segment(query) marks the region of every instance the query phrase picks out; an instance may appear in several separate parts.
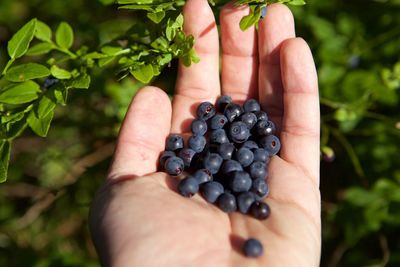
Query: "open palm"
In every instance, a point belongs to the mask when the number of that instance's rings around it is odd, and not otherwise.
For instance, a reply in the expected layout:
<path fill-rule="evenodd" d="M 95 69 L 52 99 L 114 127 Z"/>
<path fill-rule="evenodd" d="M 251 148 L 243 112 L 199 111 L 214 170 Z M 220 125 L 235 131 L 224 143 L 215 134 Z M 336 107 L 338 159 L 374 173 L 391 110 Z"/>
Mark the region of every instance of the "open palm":
<path fill-rule="evenodd" d="M 276 4 L 269 6 L 267 17 L 261 22 L 258 32 L 253 28 L 243 33 L 238 26 L 241 17 L 249 12 L 247 8 L 239 8 L 228 5 L 223 8 L 220 15 L 222 40 L 222 70 L 220 83 L 218 34 L 213 14 L 206 0 L 188 0 L 184 10 L 185 20 L 185 31 L 196 36 L 196 49 L 201 59 L 200 63 L 188 68 L 180 66 L 176 92 L 172 106 L 168 97 L 162 90 L 152 87 L 143 88 L 133 100 L 120 133 L 114 159 L 106 185 L 99 191 L 91 211 L 91 228 L 94 242 L 104 266 L 178 267 L 183 266 L 199 267 L 252 266 L 318 266 L 320 254 L 319 136 L 319 112 L 317 78 L 311 52 L 303 40 L 295 37 L 293 18 L 286 6 Z M 267 200 L 272 212 L 269 219 L 262 221 L 237 213 L 227 215 L 197 195 L 191 199 L 184 198 L 176 193 L 176 179 L 164 173 L 156 172 L 159 153 L 164 149 L 165 139 L 169 132 L 187 133 L 195 105 L 206 100 L 213 102 L 221 94 L 228 94 L 238 102 L 257 97 L 278 127 L 282 145 L 280 156 L 273 157 L 269 165 L 269 177 L 270 195 Z M 245 258 L 240 250 L 244 240 L 253 236 L 263 243 L 265 251 L 262 257 L 255 259 Z"/>

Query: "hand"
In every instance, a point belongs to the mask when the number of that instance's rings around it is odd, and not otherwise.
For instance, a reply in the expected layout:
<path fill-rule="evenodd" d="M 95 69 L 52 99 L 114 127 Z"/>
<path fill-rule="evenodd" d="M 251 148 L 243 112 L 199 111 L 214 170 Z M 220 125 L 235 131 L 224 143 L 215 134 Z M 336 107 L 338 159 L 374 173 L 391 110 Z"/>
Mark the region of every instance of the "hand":
<path fill-rule="evenodd" d="M 219 51 L 218 34 L 213 14 L 206 0 L 189 0 L 184 8 L 185 20 L 185 31 L 197 37 L 196 46 L 201 62 L 188 68 L 180 65 L 175 96 L 171 107 L 169 97 L 160 89 L 153 87 L 143 88 L 134 99 L 125 118 L 118 141 L 114 159 L 106 185 L 99 192 L 91 210 L 91 227 L 93 239 L 103 266 L 124 267 L 172 267 L 189 266 L 193 267 L 258 266 L 303 266 L 310 267 L 319 265 L 320 249 L 319 137 L 319 107 L 317 77 L 311 53 L 303 39 L 295 38 L 293 17 L 286 5 L 274 4 L 268 7 L 268 15 L 260 24 L 258 36 L 254 28 L 243 33 L 239 28 L 240 17 L 248 13 L 248 8 L 235 8 L 229 3 L 221 12 L 222 65 L 221 84 L 219 76 Z M 233 96 L 234 100 L 239 102 L 251 97 L 258 98 L 272 119 L 277 124 L 282 144 L 280 156 L 273 157 L 269 165 L 270 196 L 266 200 L 271 208 L 271 217 L 263 222 L 239 213 L 226 214 L 197 195 L 191 199 L 184 198 L 176 193 L 176 179 L 157 171 L 157 159 L 165 144 L 165 139 L 170 132 L 181 133 L 188 132 L 194 106 L 205 100 L 214 102 L 221 93 Z M 241 248 L 243 240 L 254 236 L 264 244 L 264 255 L 256 259 L 244 258 Z"/>

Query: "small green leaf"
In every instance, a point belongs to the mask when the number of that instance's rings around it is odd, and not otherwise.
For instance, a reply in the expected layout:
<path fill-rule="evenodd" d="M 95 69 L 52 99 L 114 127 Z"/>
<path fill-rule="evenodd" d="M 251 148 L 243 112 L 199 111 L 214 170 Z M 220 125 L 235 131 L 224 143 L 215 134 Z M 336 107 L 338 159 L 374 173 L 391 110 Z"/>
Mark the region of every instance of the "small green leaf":
<path fill-rule="evenodd" d="M 36 115 L 37 118 L 41 119 L 45 117 L 56 108 L 56 104 L 49 96 L 45 95 L 43 95 L 35 109 Z"/>
<path fill-rule="evenodd" d="M 54 95 L 54 96 L 57 101 L 57 103 L 62 105 L 65 106 L 67 102 L 68 96 L 68 89 L 64 87 L 61 83 L 60 83 L 55 86 Z"/>
<path fill-rule="evenodd" d="M 24 82 L 30 80 L 49 76 L 50 72 L 48 68 L 40 64 L 34 63 L 28 63 L 24 64 L 13 67 L 8 70 L 5 76 L 6 79 L 11 82 Z"/>
<path fill-rule="evenodd" d="M 49 112 L 46 116 L 42 118 L 38 118 L 35 113 L 34 111 L 31 111 L 27 119 L 28 124 L 33 131 L 38 135 L 42 137 L 46 137 L 48 133 L 49 128 L 54 115 L 54 111 Z"/>
<path fill-rule="evenodd" d="M 17 84 L 7 88 L 4 90 L 0 92 L 0 103 L 11 104 L 22 104 L 30 102 L 38 98 L 38 94 L 41 90 L 40 91 L 40 86 L 36 83 L 32 81 L 28 81 L 26 82 Z"/>
<path fill-rule="evenodd" d="M 26 54 L 28 56 L 36 56 L 45 54 L 49 52 L 54 48 L 53 44 L 44 42 L 46 43 L 40 43 L 36 45 L 35 45 L 28 50 Z"/>
<path fill-rule="evenodd" d="M 242 31 L 244 31 L 248 29 L 254 25 L 259 21 L 261 13 L 260 11 L 255 11 L 257 12 L 250 11 L 252 12 L 248 15 L 243 17 L 240 22 L 240 27 Z"/>
<path fill-rule="evenodd" d="M 70 89 L 88 89 L 90 85 L 91 79 L 89 75 L 85 74 L 82 74 L 76 78 L 72 80 L 69 86 L 66 86 Z"/>
<path fill-rule="evenodd" d="M 145 84 L 149 83 L 154 76 L 153 69 L 152 65 L 142 65 L 144 66 L 140 66 L 138 69 L 131 71 L 131 74 L 139 81 Z"/>
<path fill-rule="evenodd" d="M 151 13 L 147 13 L 147 17 L 153 21 L 153 22 L 157 24 L 161 22 L 165 16 L 165 12 L 163 11 L 158 11 L 160 12 Z"/>
<path fill-rule="evenodd" d="M 0 183 L 2 183 L 6 181 L 7 179 L 8 169 L 11 151 L 11 142 L 6 140 L 1 140 L 0 143 Z"/>
<path fill-rule="evenodd" d="M 22 56 L 26 53 L 33 38 L 35 32 L 37 19 L 32 19 L 31 21 L 26 24 L 15 34 L 13 36 L 9 42 L 8 43 L 8 53 L 11 58 L 14 59 L 18 58 Z"/>
<path fill-rule="evenodd" d="M 55 65 L 53 65 L 50 70 L 52 75 L 56 78 L 61 80 L 66 79 L 70 79 L 72 76 L 72 74 L 68 71 L 60 68 Z"/>
<path fill-rule="evenodd" d="M 35 37 L 40 40 L 50 43 L 51 43 L 52 33 L 52 32 L 49 26 L 48 25 L 41 21 L 37 21 L 36 28 Z"/>
<path fill-rule="evenodd" d="M 73 30 L 69 24 L 65 22 L 61 22 L 56 32 L 56 42 L 61 48 L 65 49 L 69 49 L 73 44 L 74 39 L 74 35 Z"/>
<path fill-rule="evenodd" d="M 304 5 L 307 3 L 303 0 L 293 0 L 288 3 L 291 5 Z"/>

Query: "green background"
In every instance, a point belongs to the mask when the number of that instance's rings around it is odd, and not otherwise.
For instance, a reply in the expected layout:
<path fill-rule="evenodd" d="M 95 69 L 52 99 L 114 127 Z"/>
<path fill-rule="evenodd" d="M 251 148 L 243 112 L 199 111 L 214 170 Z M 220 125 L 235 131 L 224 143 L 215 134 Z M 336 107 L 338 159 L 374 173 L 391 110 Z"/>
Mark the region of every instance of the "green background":
<path fill-rule="evenodd" d="M 377 1 L 367 0 L 310 0 L 306 6 L 293 8 L 298 34 L 310 43 L 319 72 L 322 118 L 321 184 L 323 221 L 323 246 L 321 266 L 400 266 L 400 109 L 399 105 L 400 71 L 400 0 Z M 0 186 L 0 266 L 32 266 L 37 267 L 60 266 L 98 266 L 87 228 L 87 216 L 90 203 L 96 190 L 104 179 L 111 158 L 114 141 L 128 104 L 141 85 L 130 78 L 118 83 L 112 72 L 95 69 L 91 89 L 71 92 L 67 107 L 58 107 L 48 138 L 39 138 L 29 131 L 14 142 L 8 181 Z M 101 4 L 111 1 L 51 0 L 1 0 L 0 5 L 0 70 L 7 61 L 6 43 L 17 30 L 34 16 L 55 28 L 62 21 L 67 21 L 73 26 L 76 38 L 74 48 L 84 44 L 94 49 L 131 25 L 132 13 L 118 10 L 114 7 Z M 176 72 L 176 61 L 165 70 L 155 83 L 172 94 Z"/>

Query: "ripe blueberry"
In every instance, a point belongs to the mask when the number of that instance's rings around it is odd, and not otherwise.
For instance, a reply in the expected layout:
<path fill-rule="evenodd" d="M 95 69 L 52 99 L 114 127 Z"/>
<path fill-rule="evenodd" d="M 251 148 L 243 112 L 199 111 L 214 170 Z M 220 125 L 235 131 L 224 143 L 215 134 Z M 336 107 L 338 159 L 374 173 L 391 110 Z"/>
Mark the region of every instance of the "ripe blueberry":
<path fill-rule="evenodd" d="M 207 131 L 207 124 L 204 120 L 200 119 L 194 119 L 191 125 L 191 130 L 194 135 L 204 135 Z"/>
<path fill-rule="evenodd" d="M 164 166 L 167 159 L 171 157 L 176 156 L 175 153 L 176 152 L 170 151 L 165 151 L 163 152 L 162 152 L 159 158 L 160 166 Z"/>
<path fill-rule="evenodd" d="M 217 114 L 211 119 L 210 124 L 210 128 L 214 130 L 221 129 L 223 128 L 228 121 L 228 120 L 224 115 L 220 114 Z"/>
<path fill-rule="evenodd" d="M 205 137 L 202 135 L 192 135 L 188 140 L 189 147 L 197 153 L 199 153 L 203 151 L 205 147 L 207 142 Z"/>
<path fill-rule="evenodd" d="M 267 175 L 267 166 L 265 163 L 261 162 L 253 162 L 250 166 L 249 170 L 251 178 L 254 179 L 265 179 Z"/>
<path fill-rule="evenodd" d="M 260 241 L 256 239 L 252 238 L 250 238 L 244 243 L 243 248 L 243 253 L 248 257 L 255 258 L 260 257 L 263 253 L 263 247 Z"/>
<path fill-rule="evenodd" d="M 276 131 L 276 127 L 274 123 L 271 121 L 262 120 L 258 121 L 255 127 L 258 135 L 262 136 L 273 135 Z"/>
<path fill-rule="evenodd" d="M 178 187 L 178 193 L 185 197 L 191 197 L 196 194 L 199 190 L 199 185 L 196 179 L 191 176 L 185 178 L 179 182 Z"/>
<path fill-rule="evenodd" d="M 257 196 L 257 200 L 261 200 L 268 196 L 269 192 L 269 188 L 267 183 L 266 183 L 265 179 L 261 178 L 257 179 L 255 179 L 252 184 L 252 186 L 250 190 L 252 192 Z"/>
<path fill-rule="evenodd" d="M 231 140 L 236 143 L 243 143 L 248 140 L 248 139 L 250 135 L 249 129 L 247 127 L 245 123 L 238 121 L 237 122 L 233 122 L 230 127 L 228 135 Z"/>
<path fill-rule="evenodd" d="M 204 198 L 210 203 L 215 203 L 220 195 L 224 193 L 224 187 L 219 183 L 215 181 L 212 181 L 205 183 L 200 186 L 200 190 Z"/>
<path fill-rule="evenodd" d="M 245 101 L 244 105 L 243 105 L 245 113 L 246 112 L 257 112 L 261 110 L 261 109 L 260 105 L 258 101 L 254 99 L 247 99 L 249 100 Z"/>
<path fill-rule="evenodd" d="M 204 102 L 200 104 L 197 109 L 197 117 L 200 119 L 207 120 L 214 116 L 216 112 L 214 105 L 209 102 Z"/>
<path fill-rule="evenodd" d="M 182 136 L 181 136 L 177 134 L 171 134 L 167 137 L 166 144 L 166 150 L 169 151 L 175 151 L 179 149 L 183 148 L 184 144 Z"/>
<path fill-rule="evenodd" d="M 179 158 L 181 158 L 183 160 L 185 167 L 189 168 L 191 165 L 193 159 L 196 153 L 193 149 L 188 148 L 184 148 L 179 151 Z"/>
<path fill-rule="evenodd" d="M 229 141 L 229 140 L 224 129 L 216 129 L 218 130 L 213 130 L 210 135 L 210 142 L 215 144 L 219 144 L 228 143 Z"/>
<path fill-rule="evenodd" d="M 232 158 L 233 154 L 236 149 L 234 145 L 231 143 L 224 143 L 220 145 L 219 145 L 218 149 L 218 153 L 224 160 L 228 160 Z"/>
<path fill-rule="evenodd" d="M 184 161 L 180 158 L 175 156 L 171 156 L 173 157 L 168 158 L 165 163 L 164 168 L 168 174 L 172 175 L 173 176 L 177 176 L 181 174 L 183 172 L 184 168 Z"/>
<path fill-rule="evenodd" d="M 257 122 L 257 118 L 255 114 L 251 112 L 247 112 L 241 115 L 241 121 L 245 123 L 247 125 L 248 129 L 252 129 L 253 127 Z"/>
<path fill-rule="evenodd" d="M 241 171 L 235 171 L 237 172 L 233 172 L 230 182 L 230 188 L 233 192 L 237 193 L 249 191 L 252 185 L 252 181 L 249 174 L 247 172 Z"/>
<path fill-rule="evenodd" d="M 260 141 L 260 146 L 267 150 L 268 151 L 270 155 L 276 155 L 279 151 L 281 147 L 281 144 L 279 138 L 274 135 L 264 136 Z"/>
<path fill-rule="evenodd" d="M 267 219 L 270 215 L 270 208 L 268 204 L 264 202 L 259 201 L 255 201 L 251 206 L 250 208 L 250 212 L 252 215 L 254 217 L 258 219 L 263 220 Z"/>
<path fill-rule="evenodd" d="M 238 209 L 241 213 L 245 214 L 248 213 L 249 210 L 251 206 L 256 199 L 255 194 L 251 192 L 242 192 L 244 193 L 240 193 L 237 197 L 237 203 Z"/>
<path fill-rule="evenodd" d="M 259 148 L 253 151 L 254 155 L 254 159 L 255 163 L 257 161 L 265 163 L 268 163 L 270 158 L 269 152 L 262 148 Z"/>
<path fill-rule="evenodd" d="M 230 96 L 224 95 L 220 97 L 219 97 L 216 104 L 217 108 L 220 112 L 223 112 L 224 111 L 226 106 L 232 102 L 232 98 Z"/>
<path fill-rule="evenodd" d="M 204 168 L 208 169 L 212 174 L 217 174 L 222 164 L 223 160 L 221 156 L 215 153 L 209 153 L 203 160 Z"/>
<path fill-rule="evenodd" d="M 257 111 L 259 112 L 255 112 L 256 117 L 257 115 L 257 119 L 258 121 L 261 120 L 267 120 L 268 122 L 268 116 L 266 112 L 262 111 Z"/>
<path fill-rule="evenodd" d="M 243 167 L 242 166 L 238 161 L 232 160 L 226 160 L 223 164 L 221 168 L 221 173 L 224 174 L 225 174 L 236 171 L 243 171 Z"/>
<path fill-rule="evenodd" d="M 211 173 L 208 169 L 198 169 L 193 175 L 193 177 L 197 180 L 199 184 L 202 184 L 210 181 L 214 178 L 213 177 Z"/>
<path fill-rule="evenodd" d="M 227 213 L 229 213 L 233 212 L 237 210 L 237 206 L 235 196 L 230 193 L 226 192 L 222 194 L 221 194 L 218 199 L 218 205 L 220 209 Z"/>
<path fill-rule="evenodd" d="M 254 155 L 252 151 L 250 149 L 243 147 L 242 146 L 235 154 L 235 158 L 243 167 L 247 167 L 252 164 L 254 159 Z"/>
<path fill-rule="evenodd" d="M 229 122 L 233 122 L 236 118 L 240 117 L 240 116 L 243 112 L 243 110 L 241 106 L 237 104 L 233 103 L 229 103 L 225 108 L 224 113 Z"/>

